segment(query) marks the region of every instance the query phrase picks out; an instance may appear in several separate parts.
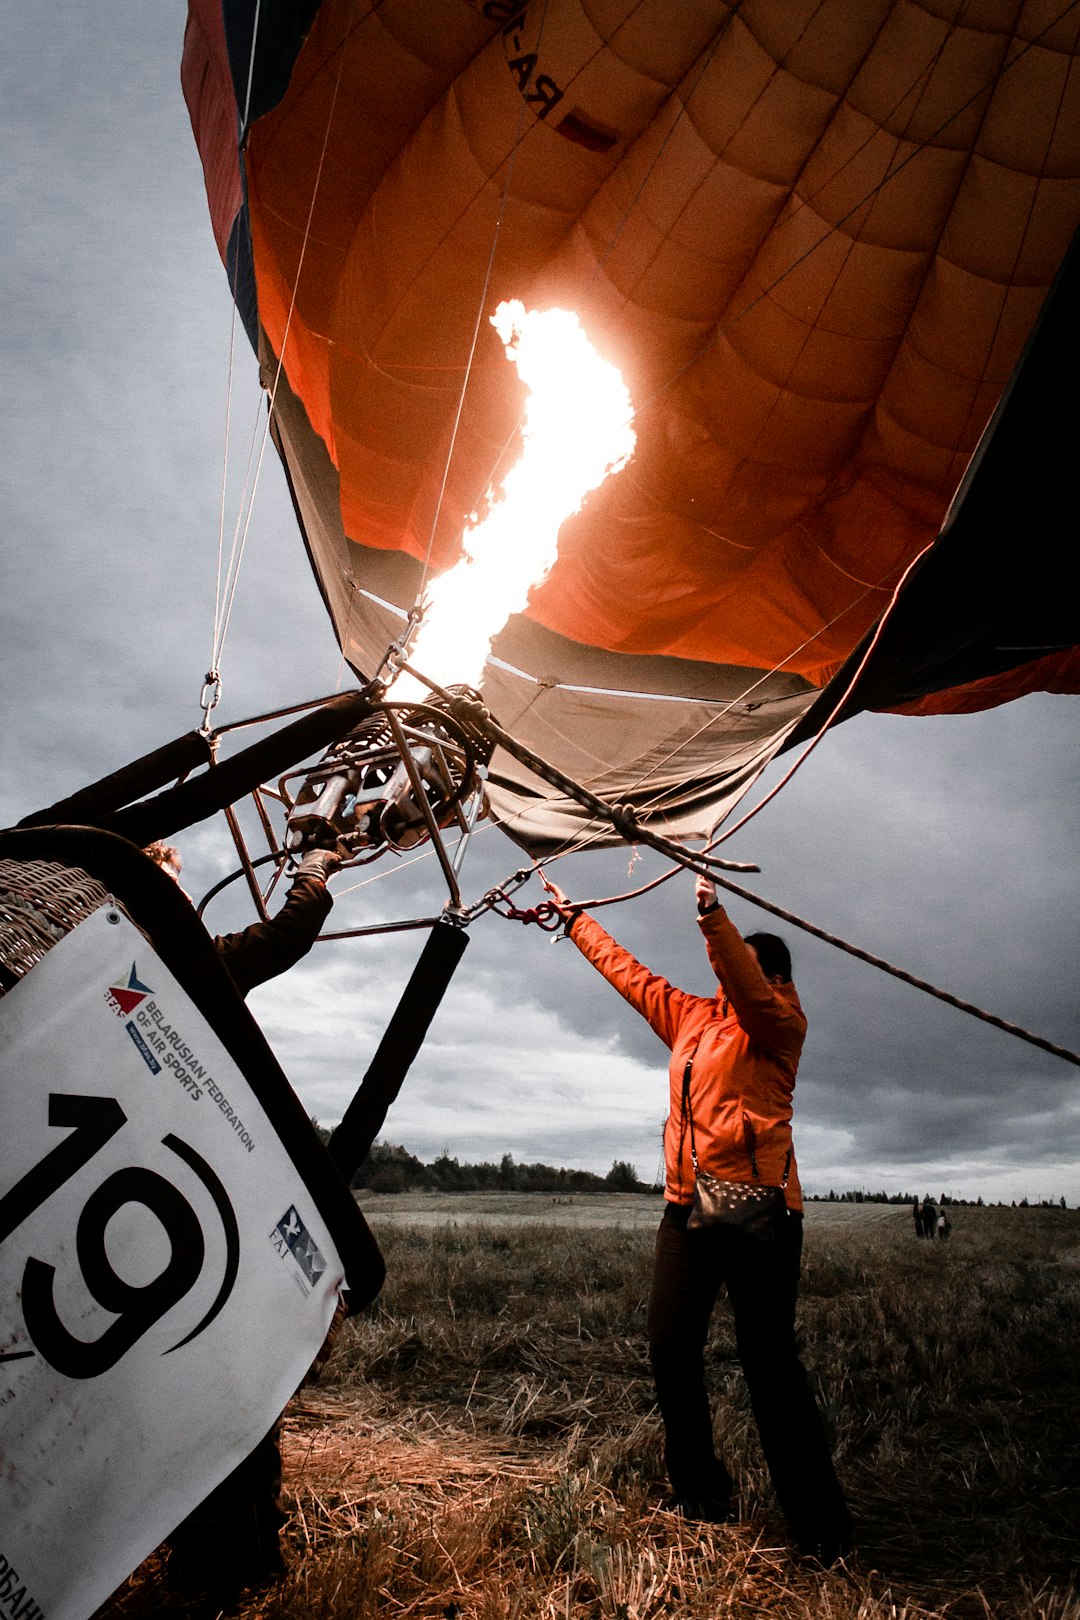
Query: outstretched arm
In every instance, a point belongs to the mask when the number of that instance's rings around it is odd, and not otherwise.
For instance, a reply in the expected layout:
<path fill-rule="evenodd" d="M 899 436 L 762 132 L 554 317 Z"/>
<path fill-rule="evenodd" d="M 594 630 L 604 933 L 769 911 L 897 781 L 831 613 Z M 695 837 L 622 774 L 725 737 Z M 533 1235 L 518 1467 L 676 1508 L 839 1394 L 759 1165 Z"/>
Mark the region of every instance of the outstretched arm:
<path fill-rule="evenodd" d="M 334 902 L 326 886 L 326 877 L 340 863 L 326 852 L 315 852 L 302 861 L 282 909 L 268 922 L 253 924 L 241 932 L 218 937 L 215 944 L 222 961 L 242 997 L 258 985 L 288 970 L 310 950 Z"/>
<path fill-rule="evenodd" d="M 700 927 L 704 937 L 711 967 L 722 985 L 741 1026 L 752 1041 L 784 1058 L 797 1062 L 805 1036 L 806 1020 L 800 1009 L 766 979 L 756 959 L 718 902 L 716 887 L 710 880 L 699 876 L 695 885 Z"/>
<path fill-rule="evenodd" d="M 665 1044 L 672 1047 L 685 1004 L 694 999 L 659 975 L 653 973 L 623 947 L 589 914 L 574 909 L 563 892 L 545 878 L 545 886 L 566 921 L 566 934 L 580 951 L 637 1012 L 642 1015 Z"/>

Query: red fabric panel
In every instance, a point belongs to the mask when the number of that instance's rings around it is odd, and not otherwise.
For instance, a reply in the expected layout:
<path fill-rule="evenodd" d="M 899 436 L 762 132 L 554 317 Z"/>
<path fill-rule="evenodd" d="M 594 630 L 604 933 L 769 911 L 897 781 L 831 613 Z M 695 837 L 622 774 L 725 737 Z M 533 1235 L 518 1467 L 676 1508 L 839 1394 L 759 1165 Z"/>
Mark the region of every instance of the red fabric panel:
<path fill-rule="evenodd" d="M 212 224 L 220 255 L 225 263 L 229 236 L 242 200 L 237 140 L 238 114 L 229 66 L 220 0 L 190 0 L 181 65 L 181 82 L 202 162 Z"/>
<path fill-rule="evenodd" d="M 1071 694 L 1080 692 L 1080 649 L 1073 648 L 1020 666 L 1004 673 L 935 694 L 921 700 L 885 711 L 914 716 L 969 713 L 979 712 L 1036 692 Z"/>

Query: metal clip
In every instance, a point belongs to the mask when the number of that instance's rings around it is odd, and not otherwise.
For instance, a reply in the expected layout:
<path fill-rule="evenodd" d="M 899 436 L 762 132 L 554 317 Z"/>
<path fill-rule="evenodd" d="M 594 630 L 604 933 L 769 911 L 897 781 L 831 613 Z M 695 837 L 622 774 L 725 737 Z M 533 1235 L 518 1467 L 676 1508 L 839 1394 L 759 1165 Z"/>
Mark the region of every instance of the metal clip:
<path fill-rule="evenodd" d="M 219 671 L 215 667 L 206 673 L 199 701 L 199 706 L 203 713 L 203 721 L 200 731 L 206 736 L 210 731 L 210 716 L 220 701 L 222 693 L 222 682 Z"/>

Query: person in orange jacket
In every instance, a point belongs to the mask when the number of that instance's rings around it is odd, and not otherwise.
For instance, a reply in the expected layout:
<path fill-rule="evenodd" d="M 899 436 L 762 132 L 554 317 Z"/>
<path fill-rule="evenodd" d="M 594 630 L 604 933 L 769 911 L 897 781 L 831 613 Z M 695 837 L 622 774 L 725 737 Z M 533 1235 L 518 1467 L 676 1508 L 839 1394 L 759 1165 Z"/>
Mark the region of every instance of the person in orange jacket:
<path fill-rule="evenodd" d="M 688 1517 L 717 1522 L 734 1518 L 734 1481 L 715 1451 L 704 1369 L 704 1349 L 712 1310 L 721 1286 L 726 1286 L 734 1316 L 737 1347 L 773 1486 L 799 1554 L 830 1566 L 851 1552 L 852 1524 L 815 1400 L 796 1347 L 795 1314 L 802 1244 L 802 1201 L 791 1136 L 792 1096 L 807 1023 L 791 978 L 790 954 L 782 939 L 765 933 L 741 938 L 717 900 L 715 884 L 699 876 L 696 891 L 700 926 L 719 986 L 712 998 L 689 994 L 648 969 L 587 914 L 576 910 L 553 884 L 548 886 L 566 922 L 566 935 L 671 1049 L 669 1112 L 664 1132 L 666 1208 L 657 1237 L 648 1321 L 650 1359 L 665 1433 L 665 1461 L 677 1506 Z M 692 1148 L 702 1171 L 727 1181 L 783 1186 L 785 1209 L 761 1236 L 727 1224 L 688 1229 L 695 1181 Z"/>

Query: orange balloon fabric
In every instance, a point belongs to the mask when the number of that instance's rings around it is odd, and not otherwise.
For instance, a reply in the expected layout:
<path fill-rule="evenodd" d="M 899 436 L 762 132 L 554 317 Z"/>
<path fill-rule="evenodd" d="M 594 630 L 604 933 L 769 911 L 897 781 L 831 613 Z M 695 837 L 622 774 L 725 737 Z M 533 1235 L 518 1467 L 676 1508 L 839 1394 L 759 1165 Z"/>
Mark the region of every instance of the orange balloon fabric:
<path fill-rule="evenodd" d="M 236 118 L 252 87 L 232 88 L 232 171 L 223 130 L 225 35 L 235 81 L 253 64 L 253 109 L 243 136 L 244 189 L 264 382 L 282 365 L 276 428 L 315 565 L 344 649 L 357 668 L 372 668 L 388 625 L 377 602 L 408 608 L 423 565 L 441 570 L 458 556 L 464 523 L 514 456 L 521 394 L 487 318 L 502 298 L 575 309 L 594 344 L 621 368 L 635 404 L 638 453 L 563 529 L 558 563 L 509 634 L 507 662 L 550 687 L 581 661 L 593 688 L 730 700 L 752 691 L 806 706 L 880 616 L 905 568 L 935 537 L 1080 222 L 1080 13 L 1070 6 L 1012 0 L 814 0 L 607 0 L 323 1 L 282 45 L 269 4 L 251 57 L 252 5 L 191 0 L 185 79 L 223 257 L 236 224 Z M 1053 649 L 1038 647 L 1020 665 L 1050 664 L 1049 681 L 1075 680 Z M 995 670 L 992 702 L 1014 694 Z"/>

